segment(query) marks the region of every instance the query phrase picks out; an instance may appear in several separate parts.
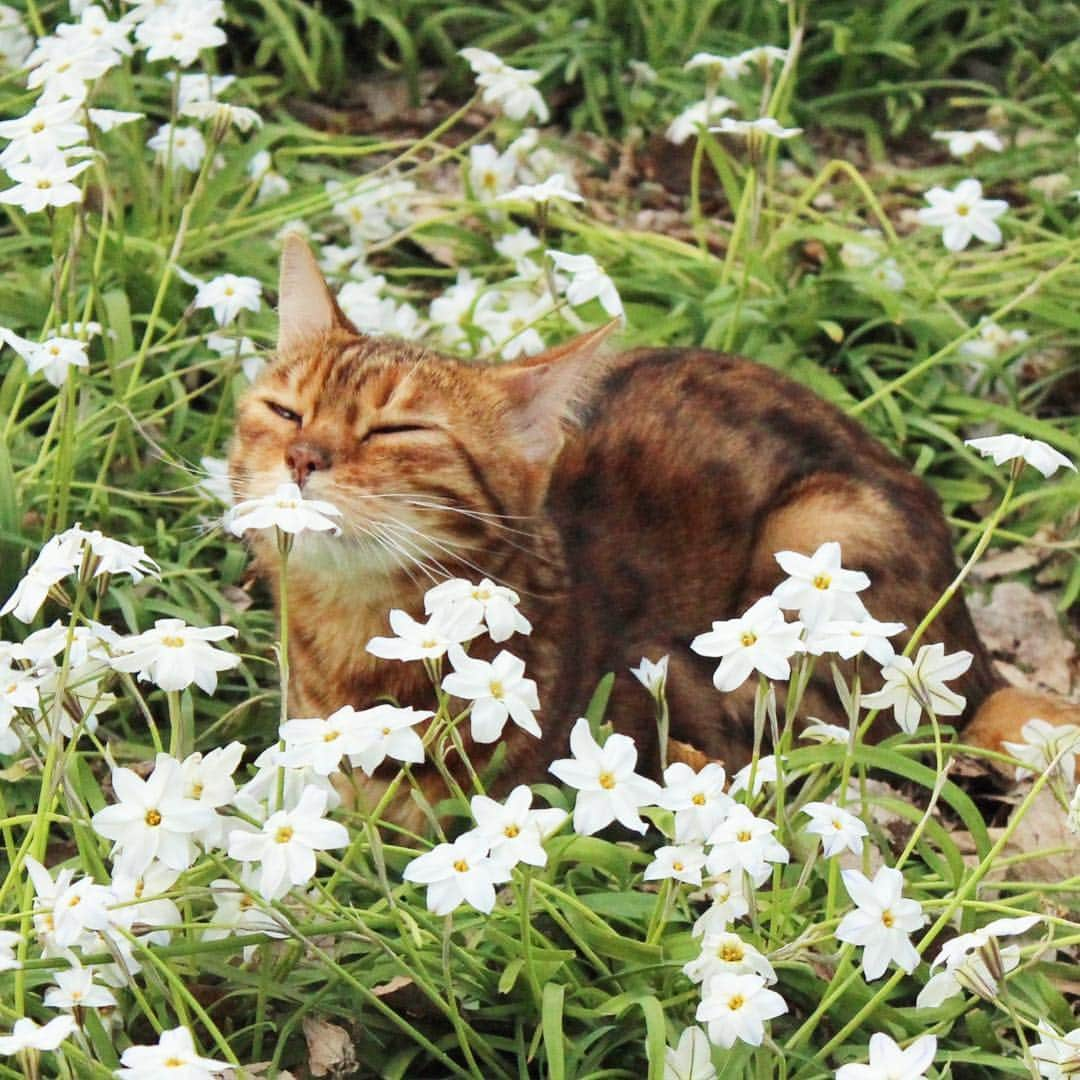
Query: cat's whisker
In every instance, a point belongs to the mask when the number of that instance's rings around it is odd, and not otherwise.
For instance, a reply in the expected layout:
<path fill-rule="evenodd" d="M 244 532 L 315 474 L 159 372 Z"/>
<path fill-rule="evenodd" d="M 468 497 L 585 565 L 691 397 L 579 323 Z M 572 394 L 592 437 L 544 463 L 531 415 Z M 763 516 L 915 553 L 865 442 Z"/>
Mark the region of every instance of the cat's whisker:
<path fill-rule="evenodd" d="M 395 526 L 400 529 L 404 529 L 430 544 L 434 546 L 444 554 L 468 567 L 478 573 L 500 584 L 506 584 L 497 577 L 479 565 L 452 548 L 466 547 L 447 540 L 441 541 L 416 529 L 397 519 L 391 519 L 382 523 L 387 526 Z M 448 577 L 455 575 L 447 573 Z"/>
<path fill-rule="evenodd" d="M 418 568 L 431 582 L 436 583 L 441 579 L 429 566 L 425 560 L 419 558 L 405 546 L 403 540 L 384 527 L 373 524 L 374 529 L 386 545 L 401 558 Z M 443 577 L 452 577 L 443 567 Z M 410 578 L 414 583 L 418 584 L 413 576 L 409 574 Z"/>

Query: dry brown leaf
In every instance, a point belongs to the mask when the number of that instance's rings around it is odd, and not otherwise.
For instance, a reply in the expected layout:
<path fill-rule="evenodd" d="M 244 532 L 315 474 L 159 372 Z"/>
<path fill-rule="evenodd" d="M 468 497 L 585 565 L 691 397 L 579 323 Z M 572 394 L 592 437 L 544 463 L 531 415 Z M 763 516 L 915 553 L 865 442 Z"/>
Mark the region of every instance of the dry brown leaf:
<path fill-rule="evenodd" d="M 307 1044 L 309 1058 L 308 1066 L 312 1076 L 338 1078 L 346 1076 L 356 1068 L 357 1062 L 352 1038 L 344 1028 L 321 1019 L 305 1017 L 303 1021 L 303 1031 Z"/>
<path fill-rule="evenodd" d="M 377 996 L 385 996 L 390 995 L 408 986 L 413 985 L 414 981 L 411 977 L 400 975 L 394 976 L 386 983 L 373 987 L 372 993 Z"/>
<path fill-rule="evenodd" d="M 983 558 L 972 571 L 973 578 L 989 581 L 1015 574 L 1039 565 L 1044 560 L 1042 556 L 1029 547 L 1018 547 L 1013 549 L 996 552 Z"/>
<path fill-rule="evenodd" d="M 1025 679 L 1024 688 L 1050 691 L 1057 694 L 1068 695 L 1078 675 L 1076 648 L 1063 631 L 1050 598 L 1034 591 L 1020 582 L 1011 581 L 996 584 L 988 599 L 974 594 L 968 599 L 972 615 L 981 638 L 995 658 L 1011 666 L 1009 672 L 1014 677 L 1021 671 Z"/>

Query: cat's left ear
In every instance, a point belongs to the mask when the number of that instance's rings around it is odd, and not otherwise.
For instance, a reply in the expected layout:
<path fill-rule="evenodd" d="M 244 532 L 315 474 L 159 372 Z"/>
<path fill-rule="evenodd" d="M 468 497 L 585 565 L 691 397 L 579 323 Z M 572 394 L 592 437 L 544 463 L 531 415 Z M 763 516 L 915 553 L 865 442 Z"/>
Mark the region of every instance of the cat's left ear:
<path fill-rule="evenodd" d="M 580 399 L 594 376 L 602 370 L 603 343 L 622 324 L 615 319 L 609 324 L 581 335 L 563 344 L 519 362 L 496 366 L 491 369 L 501 385 L 508 404 L 509 435 L 527 460 L 535 464 L 545 465 L 553 462 L 561 450 L 565 439 L 565 423 L 572 418 L 575 403 Z"/>
<path fill-rule="evenodd" d="M 279 328 L 277 348 L 279 354 L 285 354 L 308 343 L 312 338 L 334 329 L 344 329 L 356 334 L 356 329 L 341 310 L 321 271 L 307 242 L 299 232 L 290 232 L 284 237 L 279 278 Z"/>

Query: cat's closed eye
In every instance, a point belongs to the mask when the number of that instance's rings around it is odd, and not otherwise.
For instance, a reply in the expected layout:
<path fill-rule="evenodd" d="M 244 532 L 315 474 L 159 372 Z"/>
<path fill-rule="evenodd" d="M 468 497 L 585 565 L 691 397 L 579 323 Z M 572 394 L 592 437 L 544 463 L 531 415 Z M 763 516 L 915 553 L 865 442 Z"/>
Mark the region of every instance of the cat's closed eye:
<path fill-rule="evenodd" d="M 391 425 L 382 425 L 374 426 L 367 431 L 365 438 L 369 438 L 377 436 L 395 435 L 399 434 L 417 432 L 428 430 L 427 426 L 411 424 Z"/>
<path fill-rule="evenodd" d="M 275 402 L 269 400 L 265 402 L 270 410 L 280 417 L 292 423 L 300 424 L 303 421 L 301 415 L 290 409 Z"/>

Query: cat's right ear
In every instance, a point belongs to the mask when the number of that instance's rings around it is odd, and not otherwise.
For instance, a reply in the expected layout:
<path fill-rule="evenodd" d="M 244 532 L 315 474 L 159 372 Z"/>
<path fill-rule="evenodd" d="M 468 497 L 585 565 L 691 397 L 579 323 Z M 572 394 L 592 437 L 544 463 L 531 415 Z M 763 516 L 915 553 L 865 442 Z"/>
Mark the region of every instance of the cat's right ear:
<path fill-rule="evenodd" d="M 290 232 L 284 238 L 279 277 L 279 301 L 278 305 L 279 327 L 277 347 L 278 354 L 286 354 L 302 346 L 313 338 L 333 329 L 343 329 L 356 333 L 355 329 L 341 310 L 334 295 L 327 284 L 304 237 L 299 232 Z"/>

